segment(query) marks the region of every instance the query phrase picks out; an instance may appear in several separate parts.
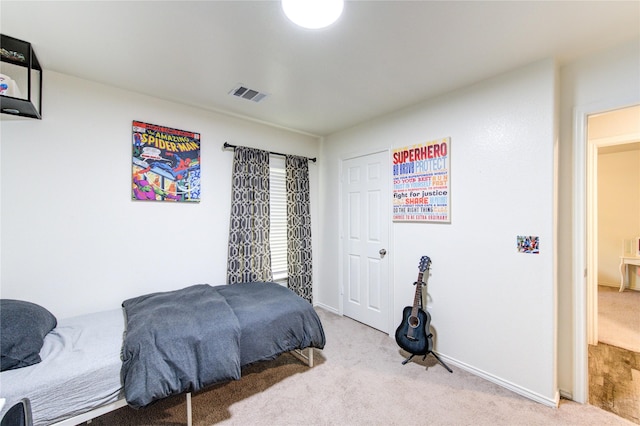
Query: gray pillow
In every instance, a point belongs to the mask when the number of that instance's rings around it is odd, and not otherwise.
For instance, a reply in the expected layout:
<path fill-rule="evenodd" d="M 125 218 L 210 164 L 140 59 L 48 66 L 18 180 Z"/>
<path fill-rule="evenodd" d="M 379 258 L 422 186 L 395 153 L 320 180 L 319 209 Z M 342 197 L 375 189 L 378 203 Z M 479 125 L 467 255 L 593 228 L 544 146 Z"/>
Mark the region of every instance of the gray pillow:
<path fill-rule="evenodd" d="M 28 366 L 41 362 L 39 352 L 43 345 L 45 336 L 58 324 L 54 315 L 44 308 L 31 302 L 7 299 L 0 299 L 0 346 L 1 352 L 0 371 L 14 369 Z"/>

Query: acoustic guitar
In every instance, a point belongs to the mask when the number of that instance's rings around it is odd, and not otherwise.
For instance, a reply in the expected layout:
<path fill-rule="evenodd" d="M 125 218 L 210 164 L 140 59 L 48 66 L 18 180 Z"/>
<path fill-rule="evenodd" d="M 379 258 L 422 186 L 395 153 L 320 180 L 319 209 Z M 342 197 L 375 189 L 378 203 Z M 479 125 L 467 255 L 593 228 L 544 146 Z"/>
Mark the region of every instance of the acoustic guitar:
<path fill-rule="evenodd" d="M 413 355 L 425 355 L 433 350 L 432 336 L 429 332 L 431 318 L 429 313 L 422 309 L 422 288 L 424 284 L 423 279 L 424 272 L 428 272 L 431 262 L 429 256 L 422 256 L 419 265 L 419 272 L 417 280 L 414 284 L 416 287 L 413 306 L 408 306 L 404 308 L 402 321 L 396 330 L 395 337 L 397 344 L 403 349 Z"/>

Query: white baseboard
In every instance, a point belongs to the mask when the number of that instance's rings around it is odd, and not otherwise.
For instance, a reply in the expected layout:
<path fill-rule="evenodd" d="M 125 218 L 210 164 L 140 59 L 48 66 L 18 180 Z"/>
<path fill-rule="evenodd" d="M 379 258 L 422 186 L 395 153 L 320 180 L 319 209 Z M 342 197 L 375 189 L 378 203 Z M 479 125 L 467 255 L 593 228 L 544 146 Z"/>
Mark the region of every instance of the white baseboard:
<path fill-rule="evenodd" d="M 440 353 L 437 355 L 442 358 L 452 365 L 456 366 L 473 374 L 514 392 L 522 396 L 549 407 L 557 408 L 559 404 L 559 393 L 557 390 L 554 398 L 549 398 L 539 394 L 530 390 L 514 384 L 496 376 L 447 356 Z"/>
<path fill-rule="evenodd" d="M 321 303 L 317 303 L 313 305 L 315 306 L 313 307 L 319 307 L 330 312 L 341 316 L 338 310 L 330 306 Z"/>
<path fill-rule="evenodd" d="M 559 392 L 560 396 L 565 399 L 574 401 L 573 400 L 573 396 L 572 393 L 562 389 L 560 389 Z"/>
<path fill-rule="evenodd" d="M 597 286 L 601 286 L 615 288 L 620 288 L 620 284 L 619 282 L 615 283 L 605 282 L 598 282 Z"/>

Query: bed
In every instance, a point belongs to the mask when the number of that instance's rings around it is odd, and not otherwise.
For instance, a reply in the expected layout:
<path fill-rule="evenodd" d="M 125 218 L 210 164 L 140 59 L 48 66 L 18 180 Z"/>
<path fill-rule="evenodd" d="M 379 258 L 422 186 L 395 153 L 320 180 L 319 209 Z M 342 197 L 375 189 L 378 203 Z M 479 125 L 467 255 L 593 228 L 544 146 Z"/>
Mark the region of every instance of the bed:
<path fill-rule="evenodd" d="M 3 411 L 25 396 L 30 399 L 34 425 L 74 425 L 127 405 L 138 408 L 169 395 L 185 394 L 187 399 L 187 424 L 191 421 L 190 394 L 218 382 L 240 378 L 235 372 L 228 376 L 215 374 L 202 378 L 199 371 L 211 369 L 202 366 L 230 363 L 240 367 L 264 360 L 273 359 L 285 352 L 294 351 L 311 366 L 313 362 L 313 348 L 323 349 L 325 337 L 319 318 L 309 303 L 286 288 L 275 283 L 245 283 L 213 287 L 206 285 L 191 286 L 174 292 L 154 293 L 125 301 L 122 308 L 60 320 L 53 329 L 44 336 L 39 355 L 41 361 L 25 367 L 10 369 L 0 373 L 0 397 L 6 400 Z M 156 366 L 151 362 L 138 360 L 131 368 L 132 357 L 145 358 L 145 353 L 130 352 L 133 346 L 146 347 L 132 338 L 151 315 L 159 314 L 167 317 L 165 324 L 174 324 L 172 333 L 181 333 L 182 324 L 199 324 L 203 318 L 196 316 L 194 320 L 183 316 L 189 311 L 187 298 L 204 293 L 216 293 L 229 308 L 231 319 L 225 318 L 228 314 L 214 316 L 210 327 L 200 327 L 215 340 L 210 344 L 200 337 L 185 352 L 186 345 L 179 339 L 193 339 L 189 331 L 179 338 L 178 345 L 186 355 L 175 355 L 160 346 L 161 361 L 177 367 L 173 370 L 162 374 L 165 378 L 154 386 Z M 195 367 L 197 377 L 185 379 L 188 368 L 180 365 L 180 358 L 185 358 L 187 367 L 193 357 L 190 353 L 197 353 L 196 358 L 207 363 Z M 180 322 L 167 316 L 167 302 L 173 298 L 182 309 L 175 310 Z M 157 327 L 143 332 L 160 341 L 156 333 L 163 328 L 162 321 L 153 320 Z M 158 311 L 149 315 L 147 303 L 154 300 L 164 307 Z M 216 352 L 214 360 L 207 348 L 216 345 L 224 349 L 224 353 Z M 230 322 L 232 331 L 237 328 L 238 335 L 229 337 L 229 327 L 220 326 L 224 322 Z M 143 393 L 158 384 L 164 390 L 160 393 Z M 237 351 L 228 344 L 237 341 Z M 191 310 L 196 313 L 204 311 L 201 307 Z M 231 361 L 225 360 L 228 352 L 232 354 Z M 131 309 L 132 304 L 144 309 Z M 205 353 L 198 353 L 202 348 L 206 349 Z"/>

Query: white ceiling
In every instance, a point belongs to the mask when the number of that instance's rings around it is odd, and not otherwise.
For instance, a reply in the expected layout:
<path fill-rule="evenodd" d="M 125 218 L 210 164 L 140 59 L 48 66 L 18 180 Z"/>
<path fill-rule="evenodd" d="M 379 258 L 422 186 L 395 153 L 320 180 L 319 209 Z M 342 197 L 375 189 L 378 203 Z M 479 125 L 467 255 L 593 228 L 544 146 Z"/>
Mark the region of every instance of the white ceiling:
<path fill-rule="evenodd" d="M 635 38 L 640 41 L 640 1 L 347 1 L 341 19 L 328 29 L 304 30 L 287 21 L 277 1 L 0 1 L 0 30 L 4 34 L 31 42 L 45 70 L 52 70 L 164 99 L 237 115 L 310 134 L 323 136 L 543 58 L 554 57 L 562 64 L 581 55 Z M 239 82 L 270 95 L 258 104 L 228 95 Z"/>

